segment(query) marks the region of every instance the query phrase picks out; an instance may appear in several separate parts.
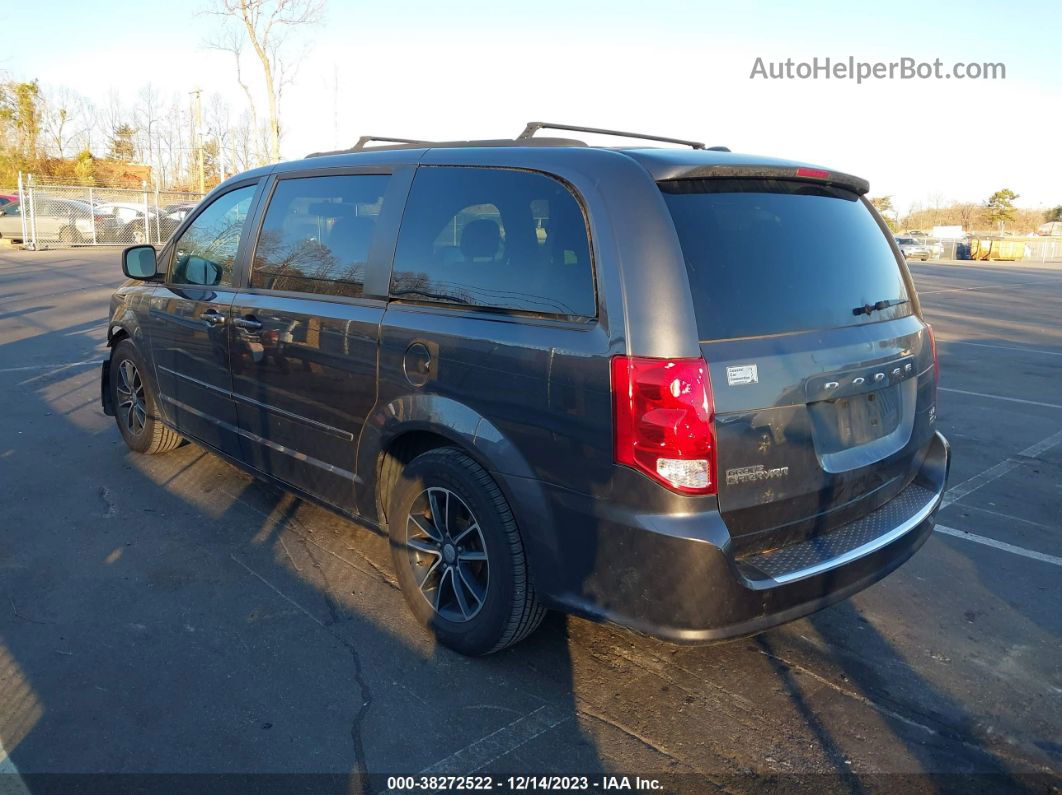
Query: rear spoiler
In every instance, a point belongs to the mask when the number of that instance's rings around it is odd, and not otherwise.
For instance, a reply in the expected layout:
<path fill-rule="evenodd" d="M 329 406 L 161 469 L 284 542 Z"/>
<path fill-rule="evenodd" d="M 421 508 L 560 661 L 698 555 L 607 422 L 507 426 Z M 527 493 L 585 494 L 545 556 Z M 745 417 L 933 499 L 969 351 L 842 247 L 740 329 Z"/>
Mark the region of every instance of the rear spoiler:
<path fill-rule="evenodd" d="M 727 178 L 778 179 L 803 181 L 840 187 L 864 196 L 869 190 L 869 182 L 864 179 L 844 173 L 803 166 L 751 166 L 716 164 L 714 165 L 695 166 L 676 174 L 669 175 L 668 179 L 661 182 L 668 182 L 677 180 Z"/>

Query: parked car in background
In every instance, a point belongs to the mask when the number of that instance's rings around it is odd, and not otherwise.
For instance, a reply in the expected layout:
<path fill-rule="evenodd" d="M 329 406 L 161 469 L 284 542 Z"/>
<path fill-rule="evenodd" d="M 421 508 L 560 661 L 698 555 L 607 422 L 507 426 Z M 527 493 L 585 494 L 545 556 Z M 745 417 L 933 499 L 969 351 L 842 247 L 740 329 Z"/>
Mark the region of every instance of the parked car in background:
<path fill-rule="evenodd" d="M 100 397 L 130 449 L 145 454 L 173 450 L 187 437 L 268 481 L 388 535 L 395 573 L 413 614 L 444 644 L 469 655 L 496 652 L 533 632 L 548 607 L 682 642 L 705 642 L 754 634 L 846 598 L 894 571 L 930 537 L 947 481 L 950 448 L 936 428 L 937 356 L 907 267 L 860 177 L 666 138 L 691 148 L 606 148 L 564 138 L 537 138 L 533 122 L 518 139 L 418 144 L 330 153 L 239 174 L 213 189 L 163 248 L 132 246 L 122 254 L 126 281 L 112 297 Z"/>
<path fill-rule="evenodd" d="M 912 237 L 897 237 L 896 242 L 901 252 L 906 259 L 919 259 L 926 262 L 933 254 L 933 250 L 926 244 L 920 242 L 916 239 Z"/>
<path fill-rule="evenodd" d="M 114 242 L 118 224 L 113 215 L 102 212 L 91 204 L 78 200 L 44 197 L 34 198 L 33 214 L 26 219 L 27 234 L 32 235 L 34 229 L 37 242 L 83 243 L 90 242 Z M 22 217 L 24 208 L 21 202 L 15 201 L 0 207 L 0 237 L 23 242 L 23 228 Z"/>
<path fill-rule="evenodd" d="M 21 209 L 19 202 L 17 201 L 6 203 L 0 207 L 0 238 L 21 241 L 23 235 Z"/>
<path fill-rule="evenodd" d="M 115 223 L 114 242 L 141 244 L 157 239 L 161 223 L 157 211 L 149 207 L 145 210 L 144 204 L 117 202 L 108 202 L 97 205 L 97 211 L 113 217 Z M 171 227 L 168 231 L 173 232 Z"/>
<path fill-rule="evenodd" d="M 11 194 L 0 194 L 0 206 L 3 206 L 12 202 L 18 201 L 18 196 Z"/>
<path fill-rule="evenodd" d="M 175 204 L 164 207 L 161 211 L 153 207 L 133 202 L 110 202 L 98 205 L 97 209 L 102 212 L 113 215 L 117 223 L 115 242 L 122 242 L 139 244 L 151 241 L 166 241 L 185 218 L 194 204 Z"/>
<path fill-rule="evenodd" d="M 179 223 L 183 221 L 192 210 L 197 206 L 197 202 L 182 202 L 168 205 L 163 208 L 164 215 Z"/>

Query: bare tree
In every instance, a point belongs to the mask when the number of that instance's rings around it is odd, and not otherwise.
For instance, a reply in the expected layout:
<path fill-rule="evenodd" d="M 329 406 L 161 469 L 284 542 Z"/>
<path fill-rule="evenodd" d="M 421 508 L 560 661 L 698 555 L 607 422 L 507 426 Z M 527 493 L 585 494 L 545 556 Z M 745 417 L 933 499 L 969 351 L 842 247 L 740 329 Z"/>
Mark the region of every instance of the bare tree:
<path fill-rule="evenodd" d="M 234 171 L 245 171 L 260 164 L 256 149 L 255 141 L 258 140 L 258 131 L 254 128 L 251 114 L 245 111 L 241 116 L 239 122 L 232 130 L 232 148 Z"/>
<path fill-rule="evenodd" d="M 218 6 L 213 13 L 229 19 L 250 45 L 261 66 L 268 110 L 267 136 L 270 162 L 280 161 L 281 128 L 279 114 L 280 101 L 285 83 L 292 79 L 292 64 L 285 56 L 295 34 L 301 28 L 318 23 L 321 18 L 324 0 L 217 0 Z M 252 125 L 257 129 L 257 114 L 251 92 L 243 79 L 240 60 L 242 47 L 240 33 L 220 44 L 214 43 L 209 46 L 233 52 L 236 60 L 237 79 L 248 99 Z"/>
<path fill-rule="evenodd" d="M 232 158 L 230 152 L 233 129 L 230 120 L 230 109 L 228 103 L 221 94 L 216 92 L 211 94 L 208 100 L 206 118 L 206 136 L 215 142 L 216 154 L 212 178 L 216 177 L 218 181 L 222 180 L 229 174 L 233 173 L 231 169 Z"/>
<path fill-rule="evenodd" d="M 230 29 L 217 39 L 207 42 L 209 47 L 231 53 L 234 58 L 236 70 L 236 80 L 246 98 L 248 107 L 250 137 L 243 143 L 248 144 L 254 158 L 254 165 L 261 165 L 265 163 L 259 125 L 257 108 L 253 93 L 244 78 L 242 66 L 243 42 L 243 33 L 239 30 Z"/>
<path fill-rule="evenodd" d="M 162 101 L 152 84 L 148 83 L 139 90 L 137 103 L 133 109 L 134 122 L 139 133 L 137 149 L 141 160 L 151 165 L 153 178 L 156 184 L 160 184 L 164 176 L 164 169 L 162 161 L 160 128 L 162 121 Z"/>
<path fill-rule="evenodd" d="M 72 148 L 78 138 L 84 136 L 88 122 L 86 115 L 86 105 L 84 99 L 75 92 L 65 87 L 58 87 L 44 91 L 43 102 L 43 126 L 48 148 L 62 160 Z"/>

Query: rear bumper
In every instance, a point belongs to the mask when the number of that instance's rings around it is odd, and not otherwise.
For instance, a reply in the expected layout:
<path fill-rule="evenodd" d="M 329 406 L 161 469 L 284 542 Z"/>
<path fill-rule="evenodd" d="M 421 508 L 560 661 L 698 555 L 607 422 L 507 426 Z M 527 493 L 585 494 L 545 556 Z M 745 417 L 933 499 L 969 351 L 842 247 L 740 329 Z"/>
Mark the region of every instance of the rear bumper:
<path fill-rule="evenodd" d="M 593 499 L 555 489 L 548 498 L 560 545 L 552 550 L 536 550 L 532 539 L 529 544 L 536 587 L 548 605 L 594 620 L 606 621 L 676 642 L 707 642 L 750 635 L 809 614 L 854 594 L 888 575 L 914 554 L 930 535 L 946 484 L 950 458 L 948 442 L 938 432 L 932 440 L 922 467 L 908 490 L 867 518 L 805 543 L 808 549 L 786 548 L 778 558 L 734 559 L 725 525 L 717 511 L 679 515 L 639 514 Z M 545 567 L 536 551 L 551 559 Z"/>

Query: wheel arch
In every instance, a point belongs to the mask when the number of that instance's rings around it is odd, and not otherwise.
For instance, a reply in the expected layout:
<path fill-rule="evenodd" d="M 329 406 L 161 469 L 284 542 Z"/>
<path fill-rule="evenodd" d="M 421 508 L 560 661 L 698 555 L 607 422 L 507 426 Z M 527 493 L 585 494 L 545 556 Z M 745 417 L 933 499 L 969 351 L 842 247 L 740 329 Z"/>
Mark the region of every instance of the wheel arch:
<path fill-rule="evenodd" d="M 132 335 L 124 325 L 112 323 L 108 326 L 107 335 L 107 347 L 113 349 L 124 339 L 131 339 Z"/>
<path fill-rule="evenodd" d="M 519 526 L 524 526 L 524 518 L 545 511 L 545 496 L 539 488 L 532 489 L 533 501 L 540 505 L 527 505 L 527 498 L 517 501 L 506 479 L 514 477 L 531 482 L 535 481 L 533 470 L 522 454 L 495 425 L 466 404 L 436 395 L 413 394 L 403 396 L 376 408 L 366 424 L 358 448 L 358 470 L 366 482 L 360 493 L 358 509 L 361 514 L 375 521 L 385 529 L 387 525 L 386 507 L 390 493 L 402 468 L 420 454 L 439 447 L 452 446 L 460 449 L 490 473 L 508 502 Z"/>

